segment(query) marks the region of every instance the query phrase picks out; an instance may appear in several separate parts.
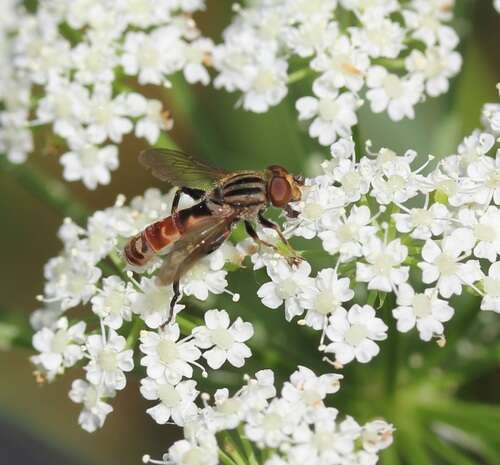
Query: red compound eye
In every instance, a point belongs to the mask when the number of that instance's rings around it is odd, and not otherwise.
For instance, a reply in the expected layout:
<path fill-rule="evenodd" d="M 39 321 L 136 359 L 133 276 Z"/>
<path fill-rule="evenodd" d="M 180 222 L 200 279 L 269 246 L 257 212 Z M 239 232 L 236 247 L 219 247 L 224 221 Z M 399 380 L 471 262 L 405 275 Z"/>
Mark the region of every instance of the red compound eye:
<path fill-rule="evenodd" d="M 269 188 L 269 194 L 272 204 L 277 207 L 284 207 L 290 201 L 292 193 L 291 187 L 289 183 L 286 179 L 287 178 L 275 176 L 271 180 Z"/>

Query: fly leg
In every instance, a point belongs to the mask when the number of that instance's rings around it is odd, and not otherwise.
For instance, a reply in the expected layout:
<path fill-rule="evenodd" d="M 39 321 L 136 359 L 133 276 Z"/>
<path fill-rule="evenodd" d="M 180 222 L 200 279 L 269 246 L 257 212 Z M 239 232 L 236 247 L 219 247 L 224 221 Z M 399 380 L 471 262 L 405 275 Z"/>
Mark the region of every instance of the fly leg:
<path fill-rule="evenodd" d="M 264 217 L 262 211 L 259 211 L 258 216 L 258 220 L 263 227 L 272 229 L 276 231 L 281 240 L 288 248 L 292 252 L 291 256 L 286 256 L 289 263 L 297 265 L 302 259 L 299 254 L 295 251 L 287 239 L 284 235 L 279 225 Z"/>
<path fill-rule="evenodd" d="M 180 288 L 179 279 L 181 278 L 177 278 L 173 283 L 173 291 L 174 293 L 170 303 L 170 309 L 169 314 L 165 323 L 167 325 L 170 323 L 174 314 L 174 309 L 180 295 Z"/>
<path fill-rule="evenodd" d="M 173 285 L 173 296 L 170 303 L 170 311 L 167 319 L 165 323 L 168 325 L 174 315 L 174 308 L 180 296 L 180 279 L 191 267 L 198 257 L 198 254 L 190 254 L 192 255 L 187 257 L 177 271 L 174 278 Z M 200 251 L 202 256 L 212 253 L 222 245 L 229 235 L 231 230 L 230 228 L 214 236 L 205 238 L 200 244 Z"/>
<path fill-rule="evenodd" d="M 199 200 L 205 195 L 205 191 L 198 189 L 191 188 L 183 186 L 184 187 L 179 187 L 176 191 L 173 199 L 171 211 L 171 215 L 177 212 L 177 210 L 181 195 L 183 193 L 189 196 L 195 200 Z"/>
<path fill-rule="evenodd" d="M 259 244 L 267 246 L 273 249 L 277 253 L 285 257 L 290 265 L 296 265 L 300 262 L 301 258 L 296 255 L 289 256 L 285 254 L 275 245 L 261 239 L 258 235 L 253 226 L 249 221 L 245 220 L 244 222 L 246 231 L 249 235 L 253 239 Z M 285 244 L 291 248 L 285 238 L 284 240 Z M 280 238 L 283 235 L 279 229 L 279 231 Z M 275 225 L 278 229 L 280 228 L 276 225 Z M 274 223 L 270 223 L 274 225 Z"/>

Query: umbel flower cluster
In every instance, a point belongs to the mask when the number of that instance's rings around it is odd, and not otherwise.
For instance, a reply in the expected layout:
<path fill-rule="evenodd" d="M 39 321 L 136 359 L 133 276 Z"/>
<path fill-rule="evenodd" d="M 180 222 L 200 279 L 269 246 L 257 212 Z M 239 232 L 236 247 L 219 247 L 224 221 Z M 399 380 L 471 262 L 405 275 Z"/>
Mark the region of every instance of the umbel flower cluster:
<path fill-rule="evenodd" d="M 32 358 L 40 374 L 51 380 L 71 366 L 83 366 L 86 378 L 74 381 L 69 397 L 83 406 L 79 422 L 88 432 L 99 428 L 112 410 L 110 399 L 126 385 L 126 373 L 144 367 L 140 393 L 152 403 L 147 412 L 158 424 L 173 423 L 185 427 L 186 438 L 169 452 L 167 463 L 185 463 L 178 456 L 204 446 L 216 450 L 213 434 L 242 425 L 249 439 L 259 447 L 275 447 L 285 454 L 291 447 L 310 451 L 321 444 L 316 436 L 326 418 L 332 427 L 333 412 L 321 404 L 338 375 L 317 376 L 302 367 L 283 388 L 282 397 L 275 400 L 273 384 L 257 410 L 234 407 L 247 394 L 248 386 L 231 398 L 224 389 L 214 396 L 216 407 L 202 406 L 193 371 L 200 370 L 203 376 L 225 364 L 240 368 L 252 354 L 250 348 L 254 327 L 237 316 L 232 322 L 226 309 L 211 309 L 204 312 L 204 322 L 194 322 L 183 307 L 223 292 L 232 294 L 236 313 L 238 295 L 228 289 L 227 273 L 239 266 L 266 270 L 269 280 L 256 291 L 264 306 L 274 309 L 283 307 L 285 319 L 320 331 L 318 349 L 337 369 L 355 360 L 365 364 L 379 353 L 378 342 L 387 338 L 387 315 L 394 317 L 398 332 L 417 331 L 422 340 L 445 343 L 445 324 L 455 315 L 450 299 L 466 291 L 481 297 L 480 310 L 500 313 L 500 149 L 500 104 L 487 104 L 483 111 L 483 130 L 476 130 L 464 139 L 455 153 L 436 162 L 432 157 L 420 162 L 413 150 L 400 155 L 385 147 L 374 153 L 368 143 L 363 157 L 356 159 L 354 141 L 345 138 L 331 145 L 331 158 L 322 163 L 322 175 L 307 180 L 302 200 L 294 206 L 301 215 L 284 223 L 288 237 L 319 238 L 324 250 L 331 255 L 331 265 L 313 274 L 306 258 L 294 266 L 272 248 L 258 246 L 250 239 L 227 243 L 200 261 L 181 279 L 182 300 L 175 306 L 176 319 L 167 324 L 172 287 L 158 286 L 154 276 L 161 260 L 154 261 L 140 278 L 125 270 L 120 254 L 126 239 L 160 217 L 169 216 L 173 192 L 163 194 L 152 188 L 126 205 L 121 195 L 114 206 L 90 216 L 85 229 L 66 219 L 58 232 L 65 249 L 56 257 L 50 259 L 45 268 L 44 307 L 33 314 L 32 323 L 37 331 L 32 341 L 39 354 Z M 384 422 L 358 427 L 349 419 L 339 424 L 338 432 L 347 434 L 347 453 L 364 455 L 374 450 L 352 448 L 352 439 L 372 430 L 390 431 Z M 316 415 L 308 415 L 309 384 L 317 386 L 313 404 L 321 406 Z M 286 410 L 297 414 L 296 424 L 290 414 L 284 423 L 277 417 Z M 262 230 L 268 241 L 277 241 L 273 231 Z M 296 405 L 291 406 L 291 386 L 295 386 Z M 78 308 L 84 304 L 86 317 L 79 317 Z M 353 463 L 340 460 L 317 463 Z M 271 463 L 281 463 L 276 456 Z M 220 417 L 213 412 L 223 410 Z"/>
<path fill-rule="evenodd" d="M 161 460 L 152 460 L 148 455 L 143 458 L 144 463 L 169 464 L 216 465 L 219 461 L 219 455 L 225 454 L 218 446 L 218 441 L 228 441 L 227 432 L 234 429 L 242 431 L 242 438 L 247 456 L 261 459 L 260 463 L 268 465 L 280 465 L 304 463 L 321 464 L 352 464 L 369 465 L 377 462 L 377 453 L 392 443 L 392 426 L 381 420 L 375 420 L 360 426 L 351 416 L 339 421 L 337 409 L 325 406 L 324 400 L 339 389 L 340 375 L 333 374 L 318 376 L 305 367 L 299 367 L 284 384 L 279 397 L 274 386 L 274 378 L 272 370 L 263 370 L 256 373 L 255 378 L 246 377 L 246 383 L 231 397 L 227 389 L 220 389 L 215 392 L 212 405 L 208 403 L 209 395 L 204 396 L 204 408 L 184 426 L 184 439 L 175 442 Z"/>
<path fill-rule="evenodd" d="M 216 88 L 239 93 L 242 108 L 262 113 L 283 100 L 292 84 L 307 77 L 311 82 L 296 103 L 299 119 L 310 121 L 309 134 L 327 147 L 339 138 L 348 138 L 357 120 L 357 110 L 366 99 L 374 113 L 387 112 L 391 119 L 414 118 L 414 105 L 428 97 L 434 97 L 447 91 L 449 79 L 457 73 L 461 65 L 461 57 L 455 50 L 459 38 L 451 26 L 454 0 L 369 1 L 351 0 L 297 0 L 252 2 L 255 6 L 238 9 L 233 22 L 225 29 L 223 43 L 216 45 L 197 29 L 192 14 L 204 8 L 204 0 L 55 0 L 39 2 L 36 11 L 27 10 L 21 1 L 9 0 L 3 4 L 0 25 L 0 148 L 12 162 L 22 163 L 34 148 L 33 127 L 40 129 L 46 140 L 44 146 L 48 152 L 60 152 L 64 178 L 69 181 L 81 181 L 90 189 L 110 182 L 110 172 L 119 167 L 118 147 L 125 135 L 131 133 L 144 138 L 152 145 L 158 141 L 161 131 L 170 129 L 174 121 L 160 100 L 142 96 L 142 86 L 168 87 L 173 74 L 182 73 L 187 83 L 213 84 Z"/>

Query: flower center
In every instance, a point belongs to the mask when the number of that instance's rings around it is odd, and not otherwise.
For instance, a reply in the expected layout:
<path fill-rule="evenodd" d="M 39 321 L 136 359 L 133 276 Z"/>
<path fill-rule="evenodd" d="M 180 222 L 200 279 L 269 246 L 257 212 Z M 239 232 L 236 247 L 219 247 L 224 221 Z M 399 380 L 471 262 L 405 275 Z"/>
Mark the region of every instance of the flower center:
<path fill-rule="evenodd" d="M 391 99 L 398 99 L 402 97 L 404 93 L 404 89 L 401 80 L 398 76 L 392 74 L 388 74 L 390 75 L 386 76 L 383 82 L 383 87 L 387 96 Z"/>
<path fill-rule="evenodd" d="M 89 386 L 86 390 L 83 402 L 86 408 L 89 409 L 95 407 L 99 399 L 97 392 L 97 391 L 94 386 Z"/>
<path fill-rule="evenodd" d="M 360 184 L 361 180 L 361 176 L 357 172 L 353 171 L 349 171 L 342 179 L 342 185 L 346 190 L 351 191 L 355 191 L 359 189 Z"/>
<path fill-rule="evenodd" d="M 297 292 L 297 286 L 295 282 L 291 279 L 288 279 L 282 282 L 281 282 L 277 292 L 280 297 L 285 300 L 295 296 Z"/>
<path fill-rule="evenodd" d="M 331 99 L 322 99 L 319 103 L 319 114 L 322 119 L 328 121 L 333 121 L 337 118 L 340 108 L 338 104 L 335 100 Z"/>
<path fill-rule="evenodd" d="M 61 329 L 55 333 L 55 334 L 51 342 L 51 351 L 55 353 L 63 353 L 70 340 L 70 338 L 68 334 L 65 330 Z"/>
<path fill-rule="evenodd" d="M 116 354 L 113 350 L 109 349 L 103 349 L 98 356 L 98 360 L 99 364 L 104 371 L 111 372 L 117 370 L 118 362 Z"/>
<path fill-rule="evenodd" d="M 253 87 L 256 92 L 260 93 L 264 93 L 276 86 L 277 81 L 275 76 L 273 72 L 269 70 L 263 70 L 258 74 L 253 83 Z"/>
<path fill-rule="evenodd" d="M 496 298 L 500 297 L 500 279 L 491 277 L 485 277 L 484 280 L 484 289 L 486 294 L 492 297 Z"/>
<path fill-rule="evenodd" d="M 391 192 L 396 192 L 404 189 L 405 185 L 406 185 L 406 181 L 402 176 L 398 175 L 392 175 L 390 176 L 389 176 L 386 183 L 389 190 L 393 191 Z"/>
<path fill-rule="evenodd" d="M 456 274 L 458 267 L 457 262 L 456 264 L 456 259 L 447 254 L 443 252 L 437 257 L 436 261 L 436 265 L 440 273 L 445 276 L 450 276 Z"/>
<path fill-rule="evenodd" d="M 178 357 L 178 350 L 177 345 L 173 341 L 162 339 L 158 344 L 157 349 L 158 355 L 161 361 L 167 364 L 173 363 Z"/>
<path fill-rule="evenodd" d="M 303 211 L 303 216 L 311 220 L 315 220 L 319 219 L 322 215 L 324 210 L 322 206 L 321 205 L 317 203 L 312 202 L 307 204 L 306 205 Z"/>
<path fill-rule="evenodd" d="M 116 291 L 110 291 L 106 297 L 105 302 L 106 308 L 110 314 L 120 314 L 125 302 L 125 297 L 123 293 Z"/>
<path fill-rule="evenodd" d="M 204 58 L 204 54 L 203 51 L 198 48 L 194 46 L 192 46 L 187 48 L 186 53 L 186 58 L 188 62 L 194 64 L 201 64 Z"/>
<path fill-rule="evenodd" d="M 359 324 L 354 324 L 346 332 L 344 337 L 347 343 L 353 346 L 357 346 L 367 337 L 369 333 L 365 325 Z"/>
<path fill-rule="evenodd" d="M 334 295 L 329 291 L 324 290 L 319 293 L 316 297 L 314 307 L 315 311 L 323 315 L 326 315 L 334 311 L 336 306 L 338 305 L 338 302 Z"/>
<path fill-rule="evenodd" d="M 271 432 L 277 430 L 278 430 L 282 427 L 283 421 L 282 417 L 275 413 L 270 413 L 266 415 L 265 416 L 263 420 L 263 426 L 266 431 Z"/>
<path fill-rule="evenodd" d="M 337 230 L 337 235 L 338 239 L 342 242 L 349 242 L 355 239 L 356 239 L 357 233 L 357 229 L 354 225 L 346 223 L 341 225 L 340 225 Z"/>
<path fill-rule="evenodd" d="M 495 169 L 491 174 L 488 179 L 486 184 L 487 186 L 488 187 L 492 189 L 496 189 L 500 188 L 500 169 Z"/>
<path fill-rule="evenodd" d="M 315 433 L 314 437 L 313 442 L 315 446 L 318 451 L 327 451 L 334 448 L 334 442 L 333 435 L 328 432 L 320 431 Z"/>
<path fill-rule="evenodd" d="M 385 253 L 379 253 L 373 262 L 373 265 L 377 273 L 381 275 L 388 276 L 390 273 L 395 263 L 394 264 L 393 258 L 389 255 Z"/>
<path fill-rule="evenodd" d="M 174 387 L 169 384 L 162 384 L 158 386 L 158 396 L 162 403 L 169 408 L 174 408 L 179 405 L 182 399 L 180 394 L 176 391 Z"/>
<path fill-rule="evenodd" d="M 476 224 L 474 228 L 474 232 L 476 236 L 479 241 L 492 242 L 496 239 L 496 232 L 495 228 L 490 225 L 484 224 Z"/>
<path fill-rule="evenodd" d="M 430 226 L 432 223 L 433 218 L 431 212 L 425 209 L 420 208 L 416 208 L 411 211 L 411 217 L 412 221 L 415 226 Z"/>
<path fill-rule="evenodd" d="M 182 465 L 202 465 L 206 464 L 207 460 L 206 453 L 199 447 L 194 447 L 191 449 L 182 456 Z"/>
<path fill-rule="evenodd" d="M 211 338 L 215 345 L 224 350 L 229 350 L 232 346 L 234 342 L 234 338 L 228 330 L 223 328 L 218 328 L 211 331 Z"/>
<path fill-rule="evenodd" d="M 415 294 L 412 301 L 413 310 L 415 315 L 420 318 L 423 318 L 430 315 L 432 311 L 431 299 L 424 294 Z"/>
<path fill-rule="evenodd" d="M 96 147 L 89 145 L 84 148 L 80 153 L 81 153 L 80 160 L 84 168 L 92 168 L 97 164 L 98 158 L 98 150 Z"/>
<path fill-rule="evenodd" d="M 218 407 L 218 411 L 226 415 L 235 414 L 239 412 L 242 406 L 242 402 L 239 400 L 230 398 L 225 401 Z"/>

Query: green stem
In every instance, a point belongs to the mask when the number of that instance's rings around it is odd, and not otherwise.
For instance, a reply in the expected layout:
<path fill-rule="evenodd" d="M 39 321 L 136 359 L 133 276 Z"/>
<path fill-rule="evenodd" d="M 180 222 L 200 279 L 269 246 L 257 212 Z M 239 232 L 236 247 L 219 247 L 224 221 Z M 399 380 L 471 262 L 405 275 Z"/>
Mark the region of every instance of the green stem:
<path fill-rule="evenodd" d="M 134 349 L 140 334 L 140 333 L 144 326 L 144 321 L 140 318 L 138 317 L 134 319 L 134 320 L 128 336 L 127 337 L 127 348 L 132 349 Z"/>
<path fill-rule="evenodd" d="M 288 84 L 292 84 L 301 80 L 313 74 L 314 74 L 314 69 L 313 71 L 310 67 L 306 67 L 293 72 L 288 75 L 288 79 L 287 82 Z"/>
<path fill-rule="evenodd" d="M 394 297 L 392 294 L 387 296 L 382 310 L 385 314 L 386 318 L 385 319 L 388 326 L 388 341 L 385 348 L 386 372 L 386 395 L 388 399 L 392 399 L 396 391 L 399 359 L 399 346 L 398 333 L 395 320 L 392 316 L 392 310 L 394 306 Z"/>
<path fill-rule="evenodd" d="M 220 448 L 219 449 L 219 457 L 221 461 L 224 465 L 237 465 L 237 463 L 227 454 Z"/>
<path fill-rule="evenodd" d="M 58 212 L 73 219 L 78 223 L 82 224 L 88 215 L 88 212 L 84 205 L 74 198 L 74 196 L 64 183 L 48 175 L 32 164 L 30 163 L 19 164 L 14 164 L 7 160 L 5 156 L 0 155 L 0 169 L 14 177 L 22 187 L 36 198 L 44 202 Z"/>

